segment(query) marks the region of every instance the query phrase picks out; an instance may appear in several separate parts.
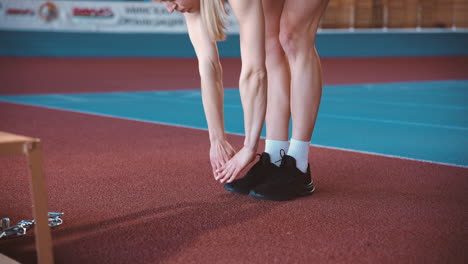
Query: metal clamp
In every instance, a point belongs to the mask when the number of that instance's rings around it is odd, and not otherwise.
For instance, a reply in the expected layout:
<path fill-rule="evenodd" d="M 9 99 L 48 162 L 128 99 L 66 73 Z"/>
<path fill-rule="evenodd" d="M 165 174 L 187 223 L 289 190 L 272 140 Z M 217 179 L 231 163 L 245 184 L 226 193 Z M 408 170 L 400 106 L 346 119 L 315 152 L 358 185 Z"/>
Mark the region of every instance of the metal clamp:
<path fill-rule="evenodd" d="M 10 218 L 4 218 L 1 220 L 0 235 L 0 239 L 5 238 L 11 238 L 25 235 L 28 229 L 30 229 L 35 225 L 35 220 L 22 220 L 16 225 L 10 227 Z M 55 227 L 60 226 L 63 222 L 62 218 L 64 213 L 50 212 L 48 214 L 48 225 L 51 227 Z"/>

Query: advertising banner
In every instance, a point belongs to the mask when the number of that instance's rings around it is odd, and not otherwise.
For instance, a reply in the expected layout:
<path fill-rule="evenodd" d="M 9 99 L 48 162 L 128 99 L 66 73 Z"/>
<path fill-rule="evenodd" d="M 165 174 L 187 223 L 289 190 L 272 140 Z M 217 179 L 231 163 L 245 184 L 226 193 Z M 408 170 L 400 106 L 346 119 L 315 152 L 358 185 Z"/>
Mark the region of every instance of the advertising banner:
<path fill-rule="evenodd" d="M 79 32 L 93 32 L 152 33 L 186 33 L 187 31 L 185 20 L 182 14 L 177 12 L 170 14 L 162 3 L 140 2 L 98 2 L 68 1 L 0 0 L 0 30 L 25 30 Z M 229 33 L 238 33 L 238 26 L 235 18 L 232 14 L 228 7 L 228 23 L 227 25 Z"/>

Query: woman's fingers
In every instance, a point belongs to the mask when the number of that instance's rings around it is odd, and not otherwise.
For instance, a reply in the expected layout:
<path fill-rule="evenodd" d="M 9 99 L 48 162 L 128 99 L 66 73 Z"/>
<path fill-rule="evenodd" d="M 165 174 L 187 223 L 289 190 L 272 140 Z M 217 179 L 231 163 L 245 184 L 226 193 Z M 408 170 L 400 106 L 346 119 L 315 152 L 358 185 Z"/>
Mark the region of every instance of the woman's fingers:
<path fill-rule="evenodd" d="M 215 179 L 218 180 L 219 180 L 224 177 L 224 176 L 227 172 L 226 168 L 227 168 L 228 163 L 223 164 L 225 165 L 219 166 L 221 167 L 217 169 L 219 170 L 216 170 L 217 175 L 216 175 Z"/>
<path fill-rule="evenodd" d="M 214 169 L 215 179 L 218 180 L 219 178 L 218 174 L 219 175 L 224 169 L 226 164 L 226 162 L 225 162 L 221 159 L 216 159 L 218 160 L 214 161 L 215 167 L 214 165 Z"/>
<path fill-rule="evenodd" d="M 220 181 L 220 183 L 224 183 L 226 181 L 231 177 L 232 173 L 233 172 L 232 167 L 229 167 L 226 171 L 226 173 Z"/>
<path fill-rule="evenodd" d="M 237 167 L 231 176 L 227 181 L 227 183 L 231 183 L 234 179 L 236 179 L 238 174 L 240 171 L 239 167 L 238 169 Z"/>
<path fill-rule="evenodd" d="M 238 156 L 237 158 L 237 153 L 233 152 L 233 153 L 228 152 L 224 152 L 222 156 L 222 160 L 224 164 L 219 167 L 216 171 L 217 175 L 216 174 L 215 179 L 220 181 L 220 183 L 224 183 L 230 180 L 231 183 L 234 180 L 238 173 L 238 168 L 237 170 L 238 165 L 235 165 L 239 162 L 237 162 Z"/>
<path fill-rule="evenodd" d="M 216 171 L 221 167 L 219 162 L 215 160 L 216 161 L 212 161 L 211 163 L 213 171 L 214 177 L 216 178 L 217 171 L 216 173 Z"/>
<path fill-rule="evenodd" d="M 225 170 L 226 172 L 222 178 L 221 178 L 220 182 L 223 183 L 227 181 L 232 175 L 232 174 L 235 170 L 236 166 L 231 162 L 230 161 L 229 166 L 227 166 Z"/>
<path fill-rule="evenodd" d="M 229 163 L 225 163 L 218 171 L 217 180 L 222 180 L 229 171 L 228 169 L 229 165 Z"/>
<path fill-rule="evenodd" d="M 216 180 L 222 180 L 229 171 L 228 169 L 225 169 L 219 172 L 218 173 Z"/>
<path fill-rule="evenodd" d="M 215 179 L 221 183 L 229 183 L 235 180 L 242 169 L 246 166 L 255 158 L 255 154 L 248 150 L 242 149 L 241 151 L 237 152 L 230 153 L 230 151 L 226 152 L 227 151 L 223 152 L 216 156 L 217 158 L 212 160 L 214 174 Z"/>

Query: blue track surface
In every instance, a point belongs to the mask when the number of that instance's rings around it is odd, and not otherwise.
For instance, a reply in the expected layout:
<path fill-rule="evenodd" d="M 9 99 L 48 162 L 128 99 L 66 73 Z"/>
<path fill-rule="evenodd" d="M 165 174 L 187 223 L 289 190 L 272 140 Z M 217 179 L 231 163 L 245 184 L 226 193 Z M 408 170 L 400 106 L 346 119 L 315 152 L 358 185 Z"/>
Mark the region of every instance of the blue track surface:
<path fill-rule="evenodd" d="M 448 81 L 353 85 L 325 86 L 319 114 L 312 141 L 314 145 L 319 145 L 409 158 L 463 166 L 468 166 L 468 80 L 463 81 Z M 200 90 L 180 91 L 119 92 L 113 93 L 65 94 L 30 95 L 0 96 L 0 101 L 31 105 L 137 120 L 206 129 L 206 125 L 201 100 Z M 243 115 L 238 89 L 225 89 L 225 108 L 226 130 L 231 133 L 243 134 Z"/>

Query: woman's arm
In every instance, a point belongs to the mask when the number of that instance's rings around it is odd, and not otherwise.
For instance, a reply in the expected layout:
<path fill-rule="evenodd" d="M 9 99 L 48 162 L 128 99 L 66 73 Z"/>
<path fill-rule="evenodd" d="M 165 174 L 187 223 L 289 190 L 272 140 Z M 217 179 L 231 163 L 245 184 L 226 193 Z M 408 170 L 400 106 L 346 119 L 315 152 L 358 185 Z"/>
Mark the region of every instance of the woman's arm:
<path fill-rule="evenodd" d="M 239 84 L 240 86 L 240 92 L 244 114 L 245 135 L 244 147 L 228 162 L 220 169 L 216 178 L 223 182 L 231 182 L 237 177 L 238 173 L 254 159 L 262 127 L 264 122 L 266 110 L 267 86 L 267 80 L 265 62 L 265 47 L 264 18 L 261 0 L 229 0 L 230 4 L 239 23 L 240 29 L 240 33 L 242 68 Z"/>
<path fill-rule="evenodd" d="M 227 142 L 224 127 L 223 100 L 224 94 L 222 80 L 222 69 L 219 58 L 216 42 L 211 40 L 203 24 L 200 13 L 186 13 L 185 16 L 189 33 L 190 39 L 197 55 L 199 71 L 201 80 L 202 100 L 209 131 L 209 136 L 211 144 L 210 153 L 210 158 L 213 169 L 213 174 L 218 169 L 233 156 L 235 152 L 231 145 Z"/>

